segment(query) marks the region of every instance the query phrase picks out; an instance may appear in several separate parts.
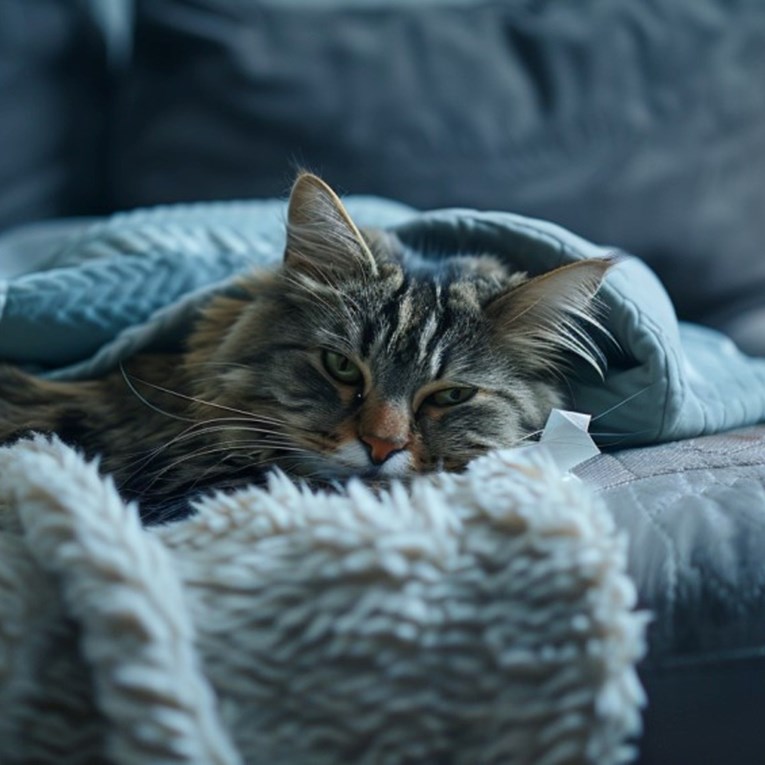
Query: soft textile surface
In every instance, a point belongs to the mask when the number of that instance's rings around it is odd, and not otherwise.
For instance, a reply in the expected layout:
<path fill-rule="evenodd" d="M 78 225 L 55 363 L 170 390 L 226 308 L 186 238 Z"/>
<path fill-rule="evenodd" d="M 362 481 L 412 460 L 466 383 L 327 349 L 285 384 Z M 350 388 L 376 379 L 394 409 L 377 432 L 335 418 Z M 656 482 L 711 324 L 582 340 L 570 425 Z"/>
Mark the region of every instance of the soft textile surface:
<path fill-rule="evenodd" d="M 763 759 L 761 711 L 765 705 L 765 425 L 715 435 L 601 455 L 576 468 L 576 472 L 605 503 L 617 525 L 630 539 L 627 571 L 638 589 L 640 605 L 653 613 L 648 629 L 648 655 L 639 670 L 649 700 L 644 716 L 640 765 L 703 763 L 760 763 Z"/>
<path fill-rule="evenodd" d="M 765 640 L 765 568 L 762 563 L 765 546 L 765 425 L 653 447 L 632 449 L 601 455 L 576 468 L 576 473 L 605 501 L 616 522 L 631 541 L 627 568 L 641 595 L 642 604 L 656 616 L 649 627 L 650 669 L 679 665 L 761 657 Z"/>
<path fill-rule="evenodd" d="M 0 359 L 44 369 L 53 377 L 68 378 L 98 374 L 115 365 L 119 359 L 149 345 L 166 346 L 178 341 L 198 306 L 216 290 L 230 288 L 230 278 L 257 265 L 273 265 L 281 259 L 284 242 L 284 206 L 279 201 L 162 208 L 120 216 L 94 226 L 48 260 L 48 270 L 4 279 L 0 269 Z M 677 322 L 673 308 L 658 280 L 639 260 L 627 258 L 612 270 L 603 288 L 604 322 L 619 345 L 602 341 L 611 363 L 605 381 L 583 377 L 573 378 L 568 408 L 593 414 L 599 441 L 628 446 L 707 434 L 765 420 L 765 361 L 743 357 L 729 340 L 711 330 Z M 347 207 L 361 225 L 392 225 L 406 244 L 437 256 L 465 252 L 490 252 L 533 274 L 581 258 L 601 256 L 610 253 L 555 225 L 511 214 L 453 210 L 420 214 L 393 202 L 371 198 L 350 198 Z"/>
<path fill-rule="evenodd" d="M 280 199 L 259 202 L 160 207 L 136 213 L 118 215 L 81 230 L 77 223 L 61 226 L 62 234 L 57 243 L 50 223 L 0 237 L 0 360 L 57 370 L 54 376 L 94 375 L 115 364 L 116 360 L 159 337 L 162 342 L 184 328 L 196 307 L 227 279 L 260 265 L 277 263 L 284 247 L 285 205 Z M 348 201 L 348 209 L 361 224 L 392 225 L 414 215 L 414 210 L 393 201 L 361 198 Z"/>
<path fill-rule="evenodd" d="M 88 7 L 88 0 L 19 2 L 15 0 L 0 1 L 0 202 L 0 231 L 25 222 L 67 215 L 101 214 L 111 210 L 107 202 L 107 139 L 109 111 L 106 105 L 111 92 L 105 42 Z M 116 6 L 120 0 L 111 0 L 109 5 Z"/>
<path fill-rule="evenodd" d="M 190 520 L 153 530 L 142 529 L 135 508 L 122 504 L 112 485 L 64 445 L 39 438 L 0 449 L 0 757 L 3 763 L 186 763 L 315 765 L 345 763 L 509 763 L 611 765 L 627 757 L 626 738 L 637 731 L 642 695 L 633 668 L 643 649 L 643 616 L 634 612 L 634 588 L 624 574 L 626 540 L 615 535 L 611 518 L 581 483 L 563 477 L 544 455 L 500 453 L 477 460 L 464 475 L 419 479 L 408 494 L 400 487 L 376 496 L 358 482 L 339 495 L 314 495 L 275 475 L 267 489 L 208 498 Z"/>

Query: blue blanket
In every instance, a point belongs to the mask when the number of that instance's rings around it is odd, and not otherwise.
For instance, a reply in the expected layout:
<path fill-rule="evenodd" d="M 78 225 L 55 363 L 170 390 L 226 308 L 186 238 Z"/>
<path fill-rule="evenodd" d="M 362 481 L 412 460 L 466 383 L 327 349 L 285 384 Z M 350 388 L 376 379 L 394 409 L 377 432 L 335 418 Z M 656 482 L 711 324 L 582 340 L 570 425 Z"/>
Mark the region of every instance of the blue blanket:
<path fill-rule="evenodd" d="M 174 206 L 124 214 L 95 223 L 37 257 L 14 257 L 14 238 L 0 239 L 0 360 L 22 365 L 54 379 L 73 379 L 99 375 L 138 350 L 177 346 L 199 306 L 215 292 L 227 289 L 238 275 L 253 267 L 278 263 L 283 254 L 285 203 L 273 201 Z M 765 360 L 747 358 L 725 337 L 709 329 L 678 322 L 668 296 L 652 272 L 636 258 L 625 258 L 609 275 L 602 290 L 605 323 L 619 347 L 611 346 L 609 370 L 604 381 L 581 374 L 572 379 L 570 407 L 594 415 L 593 431 L 600 442 L 626 446 L 686 438 L 765 421 Z M 610 252 L 550 223 L 510 214 L 455 210 L 421 213 L 387 200 L 360 197 L 347 199 L 348 211 L 361 226 L 393 226 L 407 245 L 440 254 L 490 252 L 533 274 L 579 259 L 602 256 Z"/>

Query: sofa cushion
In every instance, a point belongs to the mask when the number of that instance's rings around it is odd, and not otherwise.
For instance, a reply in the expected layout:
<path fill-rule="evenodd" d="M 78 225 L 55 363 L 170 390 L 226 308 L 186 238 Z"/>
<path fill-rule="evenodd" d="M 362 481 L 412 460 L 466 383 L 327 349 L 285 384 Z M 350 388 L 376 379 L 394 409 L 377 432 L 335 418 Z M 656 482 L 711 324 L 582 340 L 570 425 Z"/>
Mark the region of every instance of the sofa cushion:
<path fill-rule="evenodd" d="M 577 469 L 578 476 L 597 489 L 619 526 L 629 538 L 628 571 L 638 588 L 640 605 L 654 614 L 649 629 L 649 653 L 639 670 L 648 696 L 640 765 L 673 765 L 677 763 L 733 763 L 751 765 L 762 762 L 762 746 L 757 715 L 765 703 L 765 569 L 761 563 L 765 546 L 765 425 L 653 447 L 624 450 L 597 456 Z"/>
<path fill-rule="evenodd" d="M 105 145 L 107 118 L 107 53 L 105 39 L 86 1 L 60 3 L 55 0 L 36 0 L 32 2 L 0 2 L 0 147 L 0 231 L 23 222 L 58 216 L 98 213 L 105 210 Z"/>
<path fill-rule="evenodd" d="M 598 456 L 576 470 L 579 476 L 598 489 L 621 528 L 628 533 L 631 544 L 629 570 L 641 594 L 641 600 L 657 617 L 649 631 L 652 663 L 746 654 L 760 655 L 765 644 L 765 569 L 762 565 L 762 552 L 765 547 L 765 424 L 751 428 L 649 447 L 623 450 Z"/>
<path fill-rule="evenodd" d="M 596 242 L 620 246 L 646 259 L 668 287 L 682 317 L 738 332 L 740 316 L 765 304 L 765 260 L 760 256 L 765 230 L 765 46 L 765 9 L 752 3 L 743 8 L 717 0 L 664 0 L 660 3 L 540 2 L 360 0 L 138 0 L 134 63 L 123 95 L 115 191 L 121 207 L 184 200 L 283 195 L 296 165 L 307 165 L 343 191 L 380 194 L 426 208 L 456 205 L 512 211 L 556 221 Z M 765 353 L 765 336 L 742 327 L 738 339 L 749 351 Z"/>

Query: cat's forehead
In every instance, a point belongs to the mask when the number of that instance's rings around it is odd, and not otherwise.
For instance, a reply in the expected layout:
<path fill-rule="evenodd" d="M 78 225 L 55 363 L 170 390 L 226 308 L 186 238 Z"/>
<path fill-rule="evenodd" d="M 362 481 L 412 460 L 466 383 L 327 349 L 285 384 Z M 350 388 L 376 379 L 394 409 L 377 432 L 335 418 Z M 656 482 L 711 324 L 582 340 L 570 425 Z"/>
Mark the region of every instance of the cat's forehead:
<path fill-rule="evenodd" d="M 395 387 L 420 384 L 425 380 L 442 377 L 449 367 L 459 367 L 480 343 L 482 316 L 480 302 L 474 286 L 469 281 L 458 279 L 436 279 L 403 272 L 378 284 L 361 286 L 353 299 L 362 306 L 354 314 L 355 320 L 352 329 L 354 351 L 372 367 L 379 381 Z"/>
<path fill-rule="evenodd" d="M 387 388 L 407 388 L 486 365 L 487 332 L 483 304 L 506 285 L 507 273 L 497 269 L 496 262 L 473 258 L 452 258 L 441 262 L 423 260 L 382 262 L 376 276 L 358 275 L 330 280 L 322 284 L 313 281 L 297 287 L 307 299 L 299 301 L 304 309 L 299 329 L 305 340 L 310 335 L 317 347 L 325 347 L 359 359 L 369 367 L 376 382 Z M 288 281 L 288 289 L 292 290 L 296 283 Z"/>

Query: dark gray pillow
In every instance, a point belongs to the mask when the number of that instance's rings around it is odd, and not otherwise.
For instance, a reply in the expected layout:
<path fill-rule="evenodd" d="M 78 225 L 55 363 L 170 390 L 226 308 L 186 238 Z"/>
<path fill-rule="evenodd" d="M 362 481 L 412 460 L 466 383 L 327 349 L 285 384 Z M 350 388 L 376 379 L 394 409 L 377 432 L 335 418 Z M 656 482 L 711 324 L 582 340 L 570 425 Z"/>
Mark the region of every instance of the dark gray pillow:
<path fill-rule="evenodd" d="M 765 302 L 765 21 L 765 6 L 709 0 L 537 2 L 299 0 L 138 0 L 134 66 L 127 81 L 120 115 L 115 192 L 119 206 L 184 200 L 283 195 L 296 165 L 307 165 L 345 192 L 377 193 L 426 208 L 456 205 L 508 210 L 554 220 L 596 241 L 623 247 L 645 258 L 667 285 L 682 317 L 723 327 Z"/>
<path fill-rule="evenodd" d="M 0 176 L 0 230 L 28 221 L 60 216 L 105 212 L 106 132 L 108 113 L 107 53 L 104 39 L 86 0 L 0 0 Z"/>

